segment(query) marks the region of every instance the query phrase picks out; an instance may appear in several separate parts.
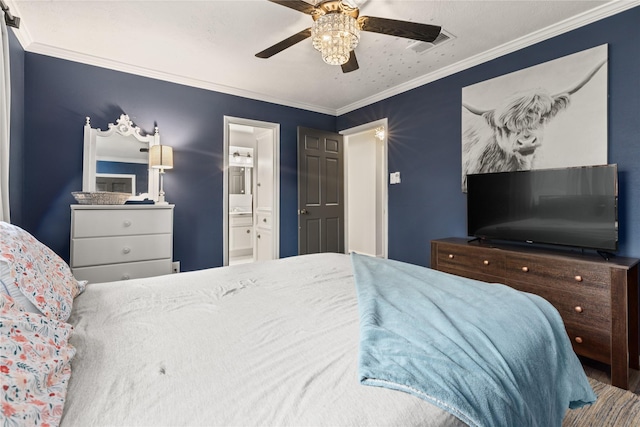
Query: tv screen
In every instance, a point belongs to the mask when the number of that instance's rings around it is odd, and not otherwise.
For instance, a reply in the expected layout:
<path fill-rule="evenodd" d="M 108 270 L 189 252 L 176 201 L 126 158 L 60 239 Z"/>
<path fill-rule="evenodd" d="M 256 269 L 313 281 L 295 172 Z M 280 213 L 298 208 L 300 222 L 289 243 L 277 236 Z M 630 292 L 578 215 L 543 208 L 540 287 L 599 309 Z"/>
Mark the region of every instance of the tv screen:
<path fill-rule="evenodd" d="M 617 165 L 610 165 L 478 174 L 468 175 L 467 212 L 468 234 L 477 238 L 504 240 L 561 245 L 615 252 L 618 248 L 617 199 L 618 195 L 617 174 Z"/>

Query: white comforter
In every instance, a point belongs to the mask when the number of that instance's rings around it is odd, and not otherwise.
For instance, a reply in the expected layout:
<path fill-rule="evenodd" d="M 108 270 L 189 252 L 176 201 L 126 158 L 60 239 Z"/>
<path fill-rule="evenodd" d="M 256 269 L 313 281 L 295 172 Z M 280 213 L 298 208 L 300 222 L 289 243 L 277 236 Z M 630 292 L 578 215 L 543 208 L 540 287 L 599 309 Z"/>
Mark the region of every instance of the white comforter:
<path fill-rule="evenodd" d="M 140 426 L 182 425 L 197 426 L 221 425 L 228 426 L 401 425 L 452 426 L 464 425 L 450 414 L 416 397 L 397 391 L 360 385 L 357 372 L 358 335 L 359 331 L 357 301 L 349 257 L 337 254 L 320 254 L 122 282 L 89 284 L 85 292 L 75 300 L 73 313 L 69 321 L 76 327 L 71 343 L 77 348 L 62 421 L 62 427 L 99 425 Z"/>

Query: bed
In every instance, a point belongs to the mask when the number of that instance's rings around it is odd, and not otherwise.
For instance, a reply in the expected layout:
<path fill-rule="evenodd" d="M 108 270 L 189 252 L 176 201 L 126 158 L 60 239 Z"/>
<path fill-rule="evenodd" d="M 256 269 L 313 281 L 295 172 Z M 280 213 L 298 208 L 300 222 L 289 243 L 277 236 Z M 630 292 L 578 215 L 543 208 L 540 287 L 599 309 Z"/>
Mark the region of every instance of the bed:
<path fill-rule="evenodd" d="M 559 336 L 553 311 L 544 316 L 546 328 L 526 328 L 534 347 L 515 345 L 513 355 L 496 354 L 495 340 L 480 324 L 495 322 L 502 328 L 518 328 L 516 319 L 506 327 L 504 318 L 494 317 L 485 309 L 478 321 L 465 317 L 479 314 L 475 308 L 460 310 L 468 314 L 452 316 L 447 301 L 469 308 L 469 297 L 458 298 L 458 286 L 473 290 L 472 301 L 487 287 L 494 300 L 501 300 L 504 292 L 512 293 L 526 303 L 547 310 L 544 300 L 497 285 L 489 285 L 394 261 L 345 254 L 318 254 L 113 283 L 70 283 L 71 310 L 47 316 L 23 310 L 9 292 L 0 293 L 1 327 L 23 320 L 21 334 L 47 335 L 54 361 L 37 368 L 47 371 L 43 385 L 31 380 L 31 389 L 40 388 L 51 400 L 29 398 L 19 403 L 20 384 L 12 382 L 4 394 L 3 409 L 8 425 L 22 425 L 16 420 L 21 416 L 37 425 L 85 426 L 344 425 L 399 425 L 408 426 L 513 425 L 515 419 L 530 425 L 559 425 L 566 409 L 592 403 L 596 399 L 566 337 Z M 2 362 L 10 375 L 20 365 L 8 363 L 23 341 L 3 345 Z M 16 262 L 16 253 L 5 240 L 6 225 L 1 246 L 5 266 L 4 285 L 11 281 L 5 267 Z M 551 358 L 526 362 L 535 346 Z M 506 366 L 513 367 L 510 358 L 527 370 L 521 380 Z M 485 372 L 483 359 L 497 360 L 498 371 Z M 454 337 L 463 329 L 477 338 L 464 340 L 463 346 Z M 424 280 L 448 284 L 425 292 Z M 42 312 L 41 301 L 29 292 L 21 292 Z M 453 316 L 466 326 L 447 329 Z M 67 270 L 56 260 L 54 270 L 66 277 Z M 394 329 L 407 330 L 413 323 L 421 326 L 399 336 Z M 437 321 L 415 317 L 424 314 Z M 405 288 L 399 282 L 416 285 Z M 494 390 L 485 385 L 496 382 Z M 427 306 L 420 295 L 427 295 Z"/>

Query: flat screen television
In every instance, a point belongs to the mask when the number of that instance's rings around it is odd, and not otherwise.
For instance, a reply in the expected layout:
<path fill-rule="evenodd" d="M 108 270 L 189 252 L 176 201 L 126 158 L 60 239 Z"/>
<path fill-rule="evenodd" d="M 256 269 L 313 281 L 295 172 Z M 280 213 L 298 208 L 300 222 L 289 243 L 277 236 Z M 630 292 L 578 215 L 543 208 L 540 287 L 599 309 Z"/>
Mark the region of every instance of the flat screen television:
<path fill-rule="evenodd" d="M 617 215 L 618 187 L 617 164 L 609 165 L 477 174 L 468 175 L 467 202 L 467 213 L 468 235 L 481 239 L 518 241 L 523 242 L 559 245 L 598 250 L 604 252 L 614 252 L 618 250 L 618 220 Z"/>

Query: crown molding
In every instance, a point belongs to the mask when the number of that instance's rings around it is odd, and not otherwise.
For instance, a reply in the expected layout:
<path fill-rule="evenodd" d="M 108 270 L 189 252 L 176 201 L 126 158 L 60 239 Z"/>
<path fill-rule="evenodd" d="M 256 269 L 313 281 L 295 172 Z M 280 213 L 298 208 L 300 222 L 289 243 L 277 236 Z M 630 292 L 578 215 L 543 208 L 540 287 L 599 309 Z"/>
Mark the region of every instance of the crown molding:
<path fill-rule="evenodd" d="M 337 109 L 337 117 L 355 110 L 435 81 L 448 76 L 473 67 L 540 42 L 625 11 L 640 5 L 640 0 L 615 0 L 608 3 L 525 36 L 438 70 L 376 94 L 346 106 Z"/>
<path fill-rule="evenodd" d="M 227 94 L 276 104 L 336 116 L 336 110 L 320 106 L 282 99 L 255 92 L 179 75 L 137 66 L 60 48 L 36 42 L 29 44 L 25 50 L 29 52 L 99 67 L 183 85 Z"/>

